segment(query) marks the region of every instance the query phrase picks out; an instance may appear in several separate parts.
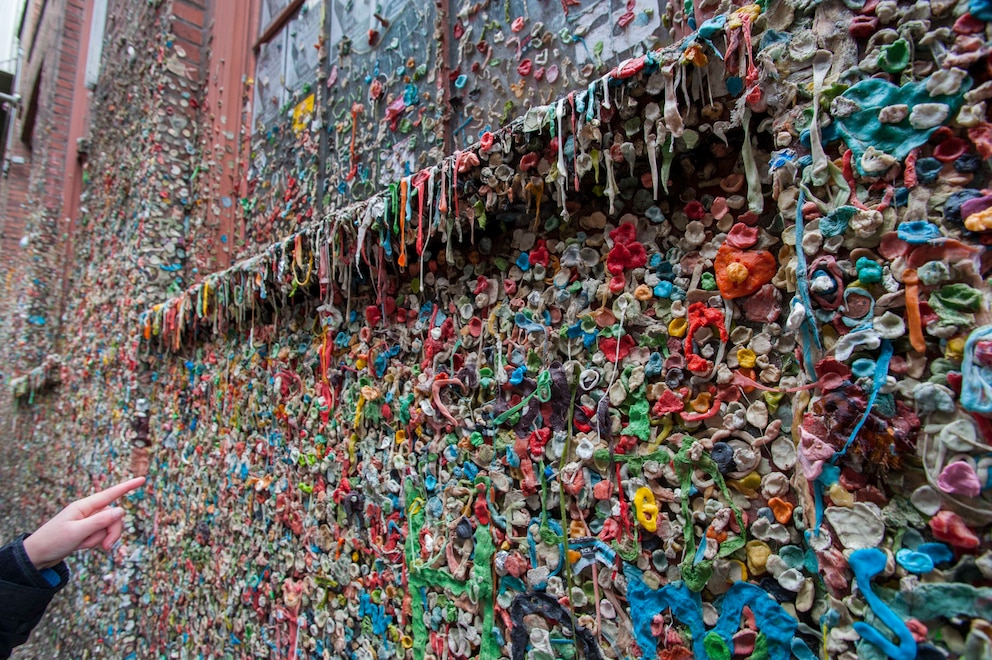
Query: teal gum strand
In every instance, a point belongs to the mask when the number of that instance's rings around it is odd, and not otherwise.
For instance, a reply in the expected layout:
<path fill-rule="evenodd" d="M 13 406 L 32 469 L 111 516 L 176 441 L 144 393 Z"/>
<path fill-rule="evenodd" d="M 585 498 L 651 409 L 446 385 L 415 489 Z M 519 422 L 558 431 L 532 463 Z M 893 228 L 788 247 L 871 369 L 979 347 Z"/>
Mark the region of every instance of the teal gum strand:
<path fill-rule="evenodd" d="M 835 117 L 833 123 L 823 129 L 822 137 L 825 143 L 841 138 L 854 153 L 853 164 L 862 175 L 867 174 L 861 168 L 860 160 L 869 146 L 886 153 L 903 162 L 910 152 L 926 143 L 938 127 L 919 129 L 912 127 L 908 117 L 897 123 L 881 123 L 878 118 L 880 109 L 891 105 L 904 104 L 912 108 L 923 103 L 945 103 L 949 108 L 949 117 L 955 116 L 962 104 L 964 94 L 971 88 L 972 80 L 965 77 L 956 95 L 931 97 L 926 88 L 927 79 L 898 86 L 879 78 L 870 78 L 854 84 L 840 95 L 855 102 L 860 109 L 846 117 Z M 990 5 L 986 10 L 992 19 L 992 4 L 987 0 L 973 0 L 972 4 Z"/>
<path fill-rule="evenodd" d="M 880 573 L 885 567 L 888 558 L 883 552 L 875 548 L 857 550 L 850 556 L 849 562 L 859 589 L 874 613 L 897 637 L 899 641 L 898 647 L 890 641 L 876 628 L 863 622 L 856 622 L 852 625 L 865 641 L 875 645 L 892 660 L 913 660 L 917 653 L 917 644 L 908 627 L 874 592 L 871 585 L 871 578 Z"/>
<path fill-rule="evenodd" d="M 704 643 L 707 638 L 714 635 L 723 641 L 729 648 L 733 648 L 733 636 L 739 629 L 742 611 L 746 605 L 754 614 L 758 629 L 768 639 L 768 657 L 772 660 L 788 660 L 794 656 L 802 660 L 815 660 L 815 656 L 803 642 L 796 638 L 797 622 L 766 591 L 755 585 L 745 582 L 735 582 L 717 604 L 720 615 L 716 625 L 710 629 L 705 626 L 700 595 L 692 591 L 680 580 L 656 590 L 650 589 L 643 580 L 641 571 L 630 564 L 624 564 L 624 573 L 628 581 L 627 597 L 630 604 L 633 631 L 637 642 L 646 657 L 653 657 L 659 641 L 650 633 L 653 618 L 670 608 L 674 617 L 688 628 L 691 633 L 694 657 L 698 660 L 707 660 L 708 656 Z"/>

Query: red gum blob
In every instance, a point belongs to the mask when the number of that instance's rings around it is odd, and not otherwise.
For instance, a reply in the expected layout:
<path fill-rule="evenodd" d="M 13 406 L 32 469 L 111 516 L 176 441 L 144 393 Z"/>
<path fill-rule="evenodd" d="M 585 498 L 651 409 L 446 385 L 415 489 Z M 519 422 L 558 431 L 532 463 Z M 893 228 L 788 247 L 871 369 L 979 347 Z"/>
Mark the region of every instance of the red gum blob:
<path fill-rule="evenodd" d="M 992 158 L 992 124 L 983 122 L 977 126 L 968 129 L 968 135 L 976 149 L 983 159 Z"/>
<path fill-rule="evenodd" d="M 985 28 L 985 22 L 976 18 L 969 13 L 966 13 L 956 20 L 953 26 L 954 32 L 958 34 L 977 34 L 983 32 Z"/>
<path fill-rule="evenodd" d="M 546 246 L 546 242 L 543 238 L 536 242 L 535 247 L 530 252 L 528 256 L 528 260 L 531 266 L 539 264 L 543 266 L 547 267 L 550 259 L 550 256 Z"/>
<path fill-rule="evenodd" d="M 849 25 L 849 33 L 852 37 L 859 38 L 866 38 L 872 35 L 877 29 L 878 25 L 878 21 L 877 17 L 860 15 L 862 16 L 855 16 L 851 21 Z"/>
<path fill-rule="evenodd" d="M 895 231 L 883 234 L 878 248 L 879 254 L 890 261 L 895 259 L 908 253 L 911 246 L 900 238 Z"/>
<path fill-rule="evenodd" d="M 956 137 L 952 137 L 943 141 L 933 149 L 933 156 L 938 160 L 944 163 L 952 162 L 967 152 L 967 144 L 965 140 Z"/>
<path fill-rule="evenodd" d="M 480 147 L 483 152 L 488 152 L 492 148 L 494 141 L 494 137 L 492 133 L 486 130 L 480 138 Z"/>
<path fill-rule="evenodd" d="M 750 227 L 742 223 L 736 223 L 727 235 L 726 243 L 736 248 L 745 249 L 752 247 L 757 243 L 758 231 L 757 227 Z"/>
<path fill-rule="evenodd" d="M 682 412 L 684 408 L 684 403 L 680 397 L 670 390 L 665 390 L 656 401 L 652 409 L 653 414 L 660 416 L 665 414 Z"/>
<path fill-rule="evenodd" d="M 619 339 L 619 354 L 618 351 L 618 342 L 616 338 L 604 338 L 599 341 L 599 348 L 604 354 L 607 360 L 611 362 L 617 362 L 626 358 L 635 346 L 633 338 L 629 335 L 625 335 Z"/>
<path fill-rule="evenodd" d="M 640 56 L 640 57 L 626 61 L 616 68 L 612 77 L 619 79 L 625 79 L 634 76 L 644 68 L 645 64 L 645 56 Z"/>
<path fill-rule="evenodd" d="M 522 171 L 528 171 L 534 168 L 538 162 L 539 156 L 536 152 L 532 152 L 523 155 L 520 160 L 519 167 Z"/>
<path fill-rule="evenodd" d="M 752 226 L 756 224 L 759 218 L 757 214 L 752 211 L 748 210 L 738 216 L 737 220 L 747 225 Z"/>
<path fill-rule="evenodd" d="M 948 510 L 943 510 L 936 514 L 929 522 L 935 538 L 960 549 L 973 549 L 979 546 L 979 539 L 969 528 L 962 518 L 958 514 Z"/>
<path fill-rule="evenodd" d="M 636 238 L 636 228 L 634 224 L 630 222 L 622 224 L 610 232 L 610 238 L 616 243 L 627 244 L 633 242 Z"/>
<path fill-rule="evenodd" d="M 728 341 L 728 335 L 722 310 L 707 307 L 704 303 L 698 302 L 689 305 L 688 316 L 689 325 L 683 345 L 687 361 L 687 368 L 694 373 L 704 373 L 710 370 L 711 366 L 710 362 L 693 352 L 692 342 L 695 332 L 705 326 L 711 326 L 717 329 L 723 342 Z"/>
<path fill-rule="evenodd" d="M 628 270 L 635 268 L 643 267 L 647 262 L 647 256 L 643 245 L 638 242 L 624 243 L 617 242 L 609 253 L 607 259 L 607 268 L 610 273 L 614 275 L 622 275 Z"/>
<path fill-rule="evenodd" d="M 697 200 L 693 200 L 685 206 L 684 211 L 691 220 L 700 220 L 706 215 L 706 211 L 702 203 Z"/>

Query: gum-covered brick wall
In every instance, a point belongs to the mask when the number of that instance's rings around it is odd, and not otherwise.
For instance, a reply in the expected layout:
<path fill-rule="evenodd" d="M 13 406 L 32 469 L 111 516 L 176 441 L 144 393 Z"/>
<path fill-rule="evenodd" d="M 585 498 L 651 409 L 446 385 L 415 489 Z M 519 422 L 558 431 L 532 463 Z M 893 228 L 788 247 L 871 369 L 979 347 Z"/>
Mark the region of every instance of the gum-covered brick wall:
<path fill-rule="evenodd" d="M 44 429 L 59 468 L 92 475 L 148 471 L 150 483 L 128 503 L 128 534 L 113 563 L 82 559 L 51 644 L 139 657 L 472 658 L 800 658 L 984 659 L 992 655 L 991 344 L 987 245 L 992 227 L 989 2 L 827 1 L 822 3 L 692 4 L 676 12 L 675 44 L 623 62 L 603 77 L 525 108 L 440 161 L 397 176 L 356 203 L 328 211 L 247 260 L 143 311 L 111 349 L 63 368 L 62 389 L 20 416 L 23 429 Z"/>

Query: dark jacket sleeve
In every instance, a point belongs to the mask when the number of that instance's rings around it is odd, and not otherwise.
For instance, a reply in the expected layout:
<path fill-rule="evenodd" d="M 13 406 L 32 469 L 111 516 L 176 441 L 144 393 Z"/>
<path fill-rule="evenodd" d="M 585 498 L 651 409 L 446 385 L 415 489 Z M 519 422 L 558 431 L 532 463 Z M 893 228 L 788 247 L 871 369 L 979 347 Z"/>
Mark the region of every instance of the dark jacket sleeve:
<path fill-rule="evenodd" d="M 68 581 L 69 573 L 64 561 L 54 568 L 40 571 L 32 564 L 24 549 L 23 540 L 27 535 L 23 535 L 13 542 L 0 548 L 0 659 L 9 658 L 13 648 L 25 642 L 33 629 L 41 619 L 51 599 Z"/>

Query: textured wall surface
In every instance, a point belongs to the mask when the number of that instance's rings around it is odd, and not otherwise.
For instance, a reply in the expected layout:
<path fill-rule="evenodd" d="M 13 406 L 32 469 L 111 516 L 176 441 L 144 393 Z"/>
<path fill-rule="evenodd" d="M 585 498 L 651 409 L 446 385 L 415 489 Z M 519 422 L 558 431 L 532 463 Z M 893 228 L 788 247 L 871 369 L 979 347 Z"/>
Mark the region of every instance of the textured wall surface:
<path fill-rule="evenodd" d="M 247 228 L 243 261 L 157 299 L 144 266 L 172 253 L 131 233 L 125 213 L 93 215 L 74 312 L 56 388 L 32 393 L 25 380 L 11 434 L 23 450 L 1 466 L 11 527 L 113 478 L 148 473 L 150 483 L 128 501 L 127 535 L 112 557 L 75 559 L 75 580 L 34 642 L 45 654 L 151 657 L 513 658 L 985 658 L 992 652 L 992 504 L 988 498 L 992 355 L 986 246 L 992 228 L 989 3 L 885 2 L 724 4 L 615 8 L 605 31 L 638 56 L 617 62 L 593 41 L 607 60 L 580 81 L 575 49 L 547 56 L 569 58 L 568 85 L 534 79 L 538 43 L 513 115 L 492 120 L 506 94 L 476 70 L 459 88 L 452 64 L 479 58 L 457 50 L 501 29 L 491 57 L 506 57 L 506 37 L 536 29 L 524 6 L 411 7 L 387 13 L 377 48 L 403 36 L 404 11 L 426 11 L 444 37 L 420 42 L 441 98 L 399 108 L 398 121 L 437 115 L 440 137 L 396 170 L 380 168 L 363 190 L 339 175 L 398 145 L 385 109 L 404 93 L 400 76 L 389 80 L 376 104 L 346 96 L 361 86 L 369 56 L 326 47 L 312 114 L 295 112 L 306 89 L 275 119 L 250 129 L 252 168 L 242 206 Z M 112 209 L 123 183 L 150 180 L 174 166 L 155 157 L 132 161 L 107 149 L 102 180 L 91 176 L 87 206 Z M 166 27 L 144 30 L 135 63 L 151 81 L 174 66 Z M 457 91 L 489 84 L 469 142 L 458 133 Z M 128 126 L 119 91 L 97 111 L 106 125 Z M 529 51 L 520 51 L 509 70 L 493 64 L 491 78 L 511 86 Z M 155 25 L 165 8 L 135 4 L 132 25 Z M 577 25 L 541 4 L 556 39 Z M 583 17 L 585 7 L 565 1 L 559 10 Z"/>

